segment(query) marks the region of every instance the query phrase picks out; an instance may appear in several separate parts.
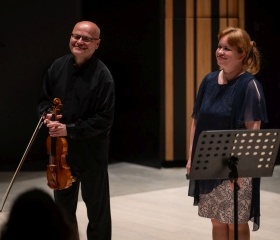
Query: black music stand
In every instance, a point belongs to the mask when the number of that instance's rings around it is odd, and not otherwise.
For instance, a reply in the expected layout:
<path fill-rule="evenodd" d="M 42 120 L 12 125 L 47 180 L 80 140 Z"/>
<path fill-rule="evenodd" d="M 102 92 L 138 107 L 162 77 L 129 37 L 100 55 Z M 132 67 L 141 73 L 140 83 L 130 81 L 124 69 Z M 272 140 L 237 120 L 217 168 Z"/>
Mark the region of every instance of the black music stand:
<path fill-rule="evenodd" d="M 200 134 L 192 161 L 191 171 L 187 176 L 188 179 L 198 180 L 213 179 L 230 179 L 234 184 L 234 228 L 235 240 L 238 240 L 238 194 L 239 186 L 237 182 L 238 177 L 261 177 L 272 176 L 280 142 L 280 129 L 264 129 L 260 130 L 231 130 L 209 131 L 204 131 Z"/>

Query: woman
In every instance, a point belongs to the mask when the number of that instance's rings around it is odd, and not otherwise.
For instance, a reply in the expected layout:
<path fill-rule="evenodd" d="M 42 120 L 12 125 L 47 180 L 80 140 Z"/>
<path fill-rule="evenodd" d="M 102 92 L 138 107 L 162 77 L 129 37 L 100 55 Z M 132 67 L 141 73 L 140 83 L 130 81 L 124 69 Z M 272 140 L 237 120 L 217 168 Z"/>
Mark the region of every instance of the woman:
<path fill-rule="evenodd" d="M 192 115 L 193 120 L 190 131 L 190 138 L 189 157 L 186 168 L 188 174 L 191 169 L 191 163 L 192 159 L 199 135 L 202 131 L 211 130 L 243 129 L 256 130 L 261 128 L 261 122 L 267 122 L 267 115 L 264 96 L 262 87 L 254 76 L 260 70 L 260 54 L 254 41 L 251 41 L 249 34 L 241 28 L 228 27 L 218 34 L 218 47 L 216 51 L 216 58 L 220 69 L 205 76 L 200 86 L 195 103 Z M 209 180 L 190 180 L 189 185 L 189 196 L 194 197 L 194 205 L 198 205 L 198 215 L 206 218 L 210 218 L 212 223 L 212 232 L 213 240 L 230 240 L 234 239 L 234 220 L 233 187 L 229 179 L 213 179 Z M 248 222 L 250 220 L 254 222 L 253 231 L 258 230 L 260 213 L 259 208 L 260 178 L 239 178 L 237 182 L 240 188 L 238 192 L 238 199 L 243 199 L 238 204 L 238 236 L 240 240 L 250 240 L 250 234 Z"/>

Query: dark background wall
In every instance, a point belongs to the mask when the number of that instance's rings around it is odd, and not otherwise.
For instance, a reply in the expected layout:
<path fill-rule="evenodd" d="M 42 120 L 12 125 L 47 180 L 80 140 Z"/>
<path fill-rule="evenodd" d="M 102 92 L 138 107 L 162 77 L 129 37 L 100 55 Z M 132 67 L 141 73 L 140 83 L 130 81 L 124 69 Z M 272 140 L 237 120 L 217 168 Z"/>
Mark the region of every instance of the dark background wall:
<path fill-rule="evenodd" d="M 0 167 L 6 164 L 18 163 L 22 157 L 30 140 L 39 120 L 36 114 L 36 105 L 45 72 L 54 59 L 69 52 L 68 46 L 69 36 L 76 21 L 87 19 L 96 22 L 101 29 L 101 45 L 97 53 L 100 58 L 111 70 L 116 82 L 116 109 L 115 122 L 112 130 L 110 158 L 111 162 L 133 160 L 159 166 L 158 157 L 159 152 L 160 92 L 160 22 L 160 1 L 132 1 L 126 0 L 114 1 L 110 0 L 94 1 L 64 0 L 48 0 L 43 1 L 29 0 L 23 2 L 19 0 L 10 0 L 0 11 L 1 22 L 0 41 L 0 59 L 1 99 L 0 108 L 2 115 L 0 127 L 3 136 L 0 140 Z M 44 125 L 38 132 L 34 142 L 31 146 L 25 162 L 38 162 L 44 166 L 47 158 L 45 143 L 47 135 Z"/>
<path fill-rule="evenodd" d="M 101 29 L 101 47 L 98 55 L 105 62 L 112 72 L 116 83 L 116 111 L 115 120 L 112 131 L 111 159 L 117 161 L 133 161 L 148 165 L 156 166 L 160 165 L 159 157 L 160 123 L 160 112 L 161 72 L 160 68 L 161 58 L 161 49 L 162 39 L 161 37 L 163 16 L 161 15 L 163 11 L 163 1 L 157 1 L 143 0 L 139 1 L 123 0 L 119 1 L 105 0 L 97 4 L 92 1 L 83 0 L 84 9 L 83 14 L 84 18 L 91 20 L 97 23 Z"/>
<path fill-rule="evenodd" d="M 164 1 L 154 1 L 144 0 L 140 1 L 122 0 L 117 1 L 109 0 L 96 1 L 62 0 L 25 0 L 10 0 L 1 5 L 0 12 L 0 79 L 1 83 L 0 94 L 1 98 L 0 107 L 1 118 L 0 125 L 0 168 L 7 164 L 18 163 L 23 155 L 39 120 L 36 114 L 36 106 L 37 100 L 45 72 L 54 59 L 69 52 L 68 47 L 69 35 L 74 24 L 79 20 L 88 19 L 96 22 L 101 27 L 101 46 L 97 53 L 100 58 L 106 63 L 111 70 L 116 82 L 116 117 L 112 132 L 110 161 L 129 161 L 154 166 L 160 166 L 161 116 L 161 75 L 162 57 L 161 53 L 163 36 L 162 27 L 163 19 Z M 276 24 L 279 20 L 274 1 L 246 0 L 246 17 L 245 24 L 246 28 L 261 50 L 263 57 L 262 71 L 257 75 L 263 84 L 267 101 L 270 122 L 267 128 L 280 128 L 280 109 L 278 105 L 280 101 L 280 75 L 278 63 L 279 50 L 278 46 L 280 34 Z M 47 135 L 46 129 L 41 127 L 25 161 L 45 164 L 46 156 L 45 140 Z"/>
<path fill-rule="evenodd" d="M 278 129 L 280 128 L 280 109 L 279 105 L 280 101 L 280 70 L 278 57 L 280 53 L 280 49 L 277 47 L 280 40 L 280 29 L 278 24 L 280 19 L 279 12 L 275 2 L 271 1 L 253 0 L 246 0 L 245 9 L 246 14 L 245 25 L 246 30 L 250 33 L 251 37 L 257 44 L 262 56 L 262 64 L 260 72 L 257 76 L 263 85 L 266 98 L 269 122 L 265 128 Z M 280 152 L 279 151 L 276 161 L 276 165 L 280 164 Z"/>
<path fill-rule="evenodd" d="M 258 77 L 262 82 L 264 87 L 267 102 L 269 118 L 269 128 L 280 128 L 280 109 L 279 105 L 280 101 L 280 70 L 278 57 L 280 53 L 280 49 L 277 47 L 280 41 L 280 30 L 279 25 L 280 15 L 276 3 L 272 1 L 252 0 L 246 0 L 246 19 L 245 24 L 246 30 L 250 33 L 252 40 L 254 40 L 259 48 L 262 55 L 262 67 Z"/>
<path fill-rule="evenodd" d="M 36 114 L 36 105 L 44 74 L 48 67 L 54 59 L 68 52 L 68 46 L 67 44 L 73 24 L 80 18 L 80 4 L 73 0 L 61 0 L 57 1 L 53 0 L 44 1 L 28 0 L 24 1 L 18 0 L 12 0 L 1 3 L 0 14 L 0 77 L 1 85 L 0 92 L 1 100 L 0 107 L 1 119 L 0 130 L 1 134 L 0 143 L 0 164 L 15 162 L 19 162 L 25 150 L 39 120 Z M 26 161 L 33 159 L 35 160 L 40 159 L 46 154 L 44 131 L 41 130 L 28 155 Z"/>

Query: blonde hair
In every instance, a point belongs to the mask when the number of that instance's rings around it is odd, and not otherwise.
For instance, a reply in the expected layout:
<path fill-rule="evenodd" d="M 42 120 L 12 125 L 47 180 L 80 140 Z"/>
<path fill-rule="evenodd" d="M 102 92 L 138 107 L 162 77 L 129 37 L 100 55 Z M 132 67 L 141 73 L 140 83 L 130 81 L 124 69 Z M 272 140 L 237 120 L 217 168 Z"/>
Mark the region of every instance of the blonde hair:
<path fill-rule="evenodd" d="M 243 66 L 243 69 L 249 72 L 254 75 L 258 73 L 260 69 L 261 58 L 260 53 L 257 47 L 255 42 L 251 40 L 250 35 L 244 30 L 240 28 L 234 27 L 228 27 L 218 33 L 218 39 L 219 41 L 222 37 L 227 36 L 229 45 L 237 47 L 237 51 L 240 53 L 244 53 L 246 55 L 245 56 L 242 62 Z"/>

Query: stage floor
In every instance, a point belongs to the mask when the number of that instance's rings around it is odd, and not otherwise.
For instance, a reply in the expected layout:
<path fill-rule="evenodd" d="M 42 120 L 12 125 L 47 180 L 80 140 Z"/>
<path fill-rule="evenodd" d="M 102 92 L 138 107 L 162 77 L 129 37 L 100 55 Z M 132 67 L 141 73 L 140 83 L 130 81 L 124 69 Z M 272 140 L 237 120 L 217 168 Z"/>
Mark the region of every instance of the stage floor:
<path fill-rule="evenodd" d="M 112 240 L 168 240 L 172 239 L 181 240 L 207 240 L 211 239 L 211 224 L 209 219 L 200 218 L 197 214 L 197 208 L 192 205 L 193 199 L 187 196 L 188 186 L 188 181 L 185 177 L 185 168 L 163 168 L 159 169 L 123 162 L 110 164 L 109 168 L 112 220 Z M 251 239 L 258 240 L 274 240 L 279 239 L 280 231 L 279 225 L 280 219 L 280 166 L 276 165 L 272 177 L 263 177 L 261 181 L 261 225 L 259 230 L 255 232 L 251 232 Z M 4 207 L 0 213 L 0 226 L 5 220 L 12 202 L 15 197 L 21 192 L 34 187 L 43 189 L 51 193 L 52 191 L 46 184 L 45 171 L 20 171 L 17 175 L 5 203 Z M 83 202 L 80 197 L 77 213 L 79 224 L 81 240 L 86 240 L 85 233 L 87 223 L 86 210 Z M 0 199 L 1 203 L 14 174 L 12 171 L 0 171 Z M 252 223 L 250 222 L 250 228 L 252 228 Z"/>

